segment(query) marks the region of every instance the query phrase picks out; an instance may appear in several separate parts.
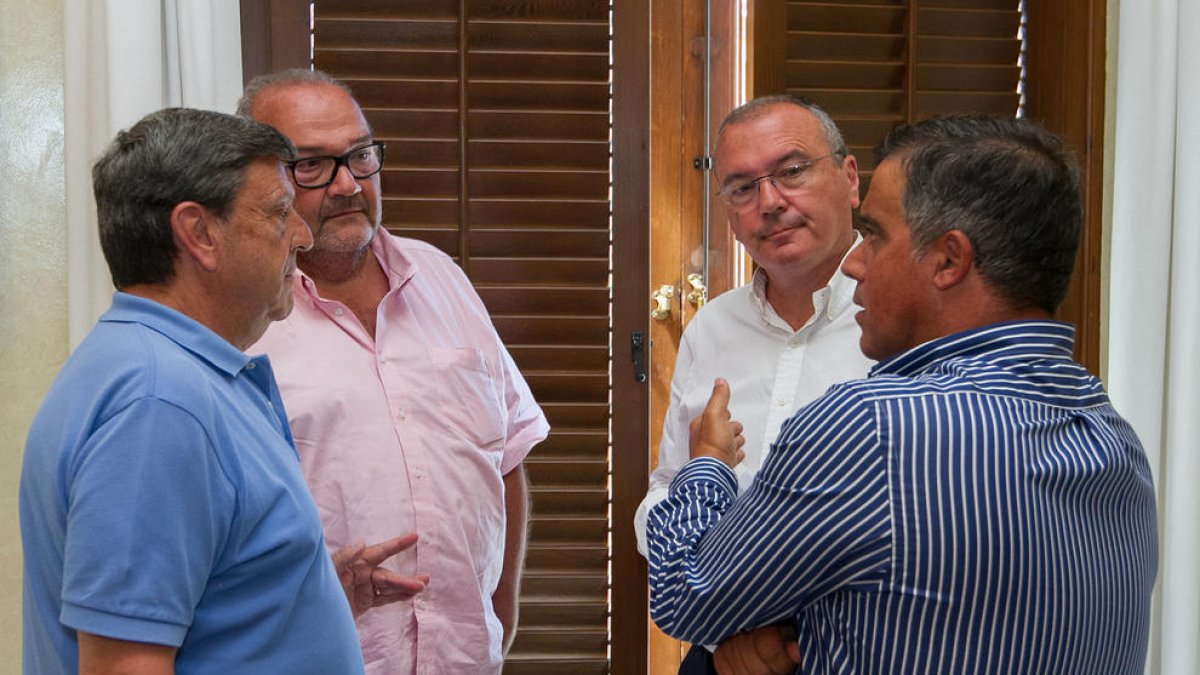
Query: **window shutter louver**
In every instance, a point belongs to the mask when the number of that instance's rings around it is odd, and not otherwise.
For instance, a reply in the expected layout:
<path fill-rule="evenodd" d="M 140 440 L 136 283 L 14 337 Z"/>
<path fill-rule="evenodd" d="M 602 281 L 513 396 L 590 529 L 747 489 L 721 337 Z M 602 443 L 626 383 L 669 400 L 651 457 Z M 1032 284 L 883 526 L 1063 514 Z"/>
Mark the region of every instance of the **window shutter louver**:
<path fill-rule="evenodd" d="M 782 38 L 761 24 L 755 42 L 785 41 L 786 67 L 772 72 L 775 82 L 758 81 L 759 93 L 786 91 L 806 96 L 827 110 L 843 130 L 852 153 L 858 158 L 860 169 L 870 174 L 872 147 L 893 128 L 904 123 L 952 112 L 975 112 L 1012 115 L 1018 114 L 1021 48 L 1019 2 L 1015 0 L 829 0 L 818 2 L 791 0 L 786 7 L 786 35 Z"/>
<path fill-rule="evenodd" d="M 608 673 L 609 460 L 610 210 L 610 7 L 608 1 L 516 2 L 497 0 L 343 0 L 315 3 L 313 65 L 345 80 L 353 88 L 378 139 L 389 142 L 383 179 L 385 226 L 394 233 L 427 241 L 456 258 L 476 286 L 500 334 L 550 420 L 553 432 L 526 460 L 533 505 L 518 635 L 505 667 L 505 674 Z"/>

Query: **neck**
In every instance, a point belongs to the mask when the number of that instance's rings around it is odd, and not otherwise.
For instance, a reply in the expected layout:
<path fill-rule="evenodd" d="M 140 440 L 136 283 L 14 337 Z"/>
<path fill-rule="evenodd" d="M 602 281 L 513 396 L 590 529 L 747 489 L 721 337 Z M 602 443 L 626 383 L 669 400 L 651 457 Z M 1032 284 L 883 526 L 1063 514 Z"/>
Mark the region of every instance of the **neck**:
<path fill-rule="evenodd" d="M 353 251 L 310 251 L 297 253 L 297 265 L 320 286 L 324 284 L 331 284 L 335 285 L 349 282 L 369 271 L 366 264 L 372 251 L 369 245 Z"/>
<path fill-rule="evenodd" d="M 812 317 L 814 310 L 812 295 L 827 285 L 834 274 L 838 272 L 842 259 L 855 239 L 852 230 L 845 246 L 838 248 L 838 253 L 829 257 L 818 264 L 810 267 L 795 266 L 768 270 L 763 268 L 767 278 L 766 291 L 767 300 L 778 315 L 794 330 L 799 330 Z"/>
<path fill-rule="evenodd" d="M 321 297 L 342 303 L 352 312 L 370 337 L 374 340 L 376 329 L 376 316 L 379 304 L 389 291 L 390 285 L 382 267 L 369 246 L 352 253 L 323 252 L 315 254 L 311 252 L 297 258 L 298 266 L 313 280 Z"/>
<path fill-rule="evenodd" d="M 125 293 L 150 300 L 179 312 L 203 325 L 240 350 L 245 351 L 259 339 L 265 330 L 267 323 L 260 325 L 252 319 L 234 315 L 229 309 L 238 307 L 236 303 L 228 303 L 215 300 L 218 296 L 209 290 L 173 282 L 165 284 L 146 284 L 127 286 L 121 289 Z"/>

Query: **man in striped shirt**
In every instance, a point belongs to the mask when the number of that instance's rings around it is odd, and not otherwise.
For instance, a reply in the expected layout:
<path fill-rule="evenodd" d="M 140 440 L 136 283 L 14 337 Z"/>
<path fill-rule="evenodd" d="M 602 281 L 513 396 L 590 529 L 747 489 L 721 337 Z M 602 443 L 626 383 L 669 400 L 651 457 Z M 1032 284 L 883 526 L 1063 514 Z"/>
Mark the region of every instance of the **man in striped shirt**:
<path fill-rule="evenodd" d="M 650 511 L 651 616 L 667 634 L 694 642 L 715 643 L 760 625 L 792 620 L 798 633 L 799 667 L 782 653 L 758 655 L 750 643 L 717 666 L 724 672 L 889 673 L 1137 673 L 1143 669 L 1157 556 L 1154 490 L 1144 452 L 1132 429 L 1112 408 L 1099 380 L 1072 361 L 1073 327 L 1051 320 L 1067 289 L 1078 241 L 1080 209 L 1076 169 L 1058 139 L 1026 120 L 957 116 L 922 122 L 895 130 L 877 149 L 878 165 L 861 211 L 864 240 L 842 267 L 856 282 L 862 352 L 880 361 L 868 378 L 836 386 L 787 421 L 749 491 L 736 500 L 737 425 L 728 422 L 728 388 L 721 382 L 696 426 L 690 460 L 674 478 L 669 498 Z"/>

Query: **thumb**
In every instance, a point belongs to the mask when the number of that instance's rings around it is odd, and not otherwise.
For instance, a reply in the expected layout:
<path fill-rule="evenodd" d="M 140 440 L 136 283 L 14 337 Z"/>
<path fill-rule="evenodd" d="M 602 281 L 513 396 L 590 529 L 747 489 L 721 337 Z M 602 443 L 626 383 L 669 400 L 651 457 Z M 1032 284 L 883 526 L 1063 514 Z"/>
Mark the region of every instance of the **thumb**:
<path fill-rule="evenodd" d="M 724 419 L 728 419 L 728 406 L 730 398 L 730 388 L 728 382 L 722 378 L 717 378 L 714 382 L 713 390 L 704 412 L 705 416 L 720 415 Z"/>

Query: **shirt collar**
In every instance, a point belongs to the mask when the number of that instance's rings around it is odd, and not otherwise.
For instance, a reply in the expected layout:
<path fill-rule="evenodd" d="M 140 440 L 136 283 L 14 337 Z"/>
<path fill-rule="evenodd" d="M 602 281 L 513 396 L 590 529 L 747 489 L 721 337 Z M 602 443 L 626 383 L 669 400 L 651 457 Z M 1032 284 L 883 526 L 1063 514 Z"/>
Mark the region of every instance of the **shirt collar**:
<path fill-rule="evenodd" d="M 824 316 L 827 321 L 832 321 L 842 314 L 853 301 L 853 294 L 857 283 L 842 273 L 842 267 L 847 257 L 862 241 L 861 235 L 856 231 L 854 241 L 841 260 L 838 267 L 826 284 L 812 294 L 814 317 Z M 767 278 L 763 269 L 757 268 L 752 278 L 752 294 L 757 311 L 766 319 L 775 315 L 766 298 Z"/>
<path fill-rule="evenodd" d="M 390 244 L 390 234 L 380 228 L 372 239 L 370 246 L 372 251 L 388 279 L 390 290 L 395 290 L 405 283 L 417 272 L 418 266 L 416 262 L 408 257 L 401 248 Z M 298 297 L 306 297 L 315 308 L 317 301 L 323 301 L 313 280 L 301 270 L 297 268 L 293 288 Z"/>
<path fill-rule="evenodd" d="M 1048 359 L 1072 362 L 1075 329 L 1071 324 L 1055 321 L 1012 321 L 987 325 L 929 341 L 878 363 L 871 370 L 869 376 L 890 375 L 910 376 L 929 371 L 950 360 L 1011 357 Z"/>
<path fill-rule="evenodd" d="M 232 344 L 193 318 L 153 300 L 118 291 L 114 295 L 112 307 L 100 317 L 100 322 L 141 324 L 171 340 L 219 370 L 233 376 L 241 372 L 252 359 Z"/>

